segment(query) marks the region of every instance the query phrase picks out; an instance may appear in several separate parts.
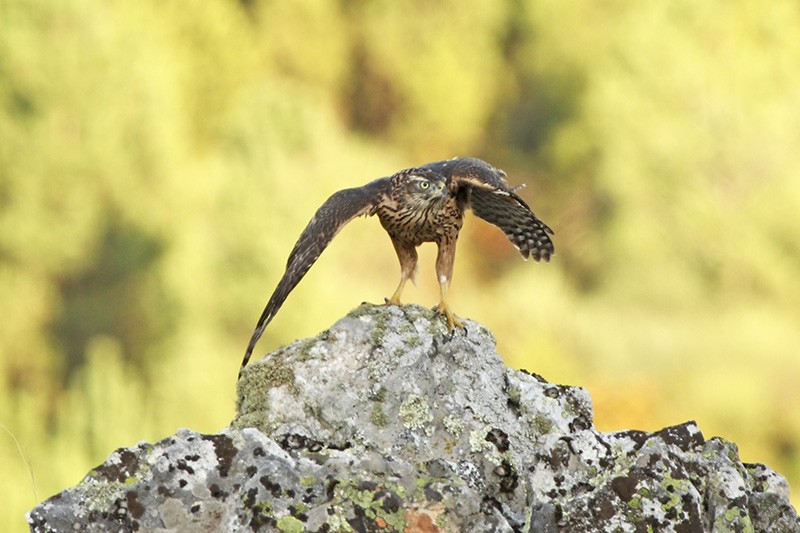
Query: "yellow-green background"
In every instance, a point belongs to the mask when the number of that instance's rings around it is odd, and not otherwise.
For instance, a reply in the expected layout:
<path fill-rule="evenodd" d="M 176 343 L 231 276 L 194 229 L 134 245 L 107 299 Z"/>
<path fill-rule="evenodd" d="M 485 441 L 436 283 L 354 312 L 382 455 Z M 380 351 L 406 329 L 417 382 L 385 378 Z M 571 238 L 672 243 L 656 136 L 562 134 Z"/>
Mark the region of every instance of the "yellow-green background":
<path fill-rule="evenodd" d="M 283 269 L 290 248 L 314 210 L 333 192 L 420 163 L 462 155 L 477 155 L 506 170 L 538 215 L 555 229 L 557 254 L 551 264 L 524 263 L 497 229 L 469 217 L 460 242 L 452 293 L 454 311 L 490 327 L 508 364 L 540 373 L 553 382 L 585 386 L 594 398 L 597 427 L 606 431 L 628 428 L 652 430 L 694 418 L 706 436 L 721 435 L 738 443 L 744 461 L 765 462 L 789 478 L 797 505 L 800 465 L 800 5 L 794 0 L 627 0 L 388 1 L 352 0 L 0 0 L 0 424 L 0 530 L 24 530 L 23 514 L 37 502 L 77 482 L 115 448 L 163 438 L 181 427 L 216 433 L 232 418 L 237 367 L 253 326 Z M 379 302 L 394 289 L 399 270 L 390 243 L 374 219 L 356 220 L 341 233 L 288 300 L 259 347 L 260 354 L 299 337 L 314 335 L 363 300 Z M 418 287 L 408 289 L 404 300 L 432 306 L 437 300 L 431 248 L 422 250 Z"/>

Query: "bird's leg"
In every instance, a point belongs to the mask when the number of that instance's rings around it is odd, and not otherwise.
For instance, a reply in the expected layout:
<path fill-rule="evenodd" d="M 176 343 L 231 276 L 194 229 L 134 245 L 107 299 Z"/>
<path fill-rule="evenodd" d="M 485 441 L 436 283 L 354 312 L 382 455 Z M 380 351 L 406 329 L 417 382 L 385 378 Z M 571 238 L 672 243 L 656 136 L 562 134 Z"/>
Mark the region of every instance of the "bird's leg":
<path fill-rule="evenodd" d="M 448 323 L 449 330 L 452 331 L 457 327 L 461 329 L 466 329 L 463 324 L 450 309 L 446 302 L 446 298 L 447 290 L 449 286 L 449 282 L 440 277 L 440 303 L 434 307 L 434 311 L 438 314 L 444 315 Z"/>
<path fill-rule="evenodd" d="M 447 294 L 453 270 L 453 264 L 455 252 L 455 236 L 451 239 L 446 239 L 438 243 L 438 252 L 436 264 L 436 269 L 440 287 L 440 303 L 433 308 L 435 312 L 446 317 L 450 331 L 454 331 L 455 326 L 462 329 L 466 328 L 450 309 L 447 303 Z"/>
<path fill-rule="evenodd" d="M 399 284 L 392 296 L 386 300 L 386 304 L 401 305 L 400 298 L 406 282 L 410 279 L 413 284 L 416 271 L 417 261 L 418 256 L 414 245 L 409 243 L 397 240 L 393 238 L 392 241 L 396 251 L 401 267 L 401 276 Z"/>
<path fill-rule="evenodd" d="M 401 274 L 401 279 L 399 284 L 397 288 L 391 297 L 385 299 L 385 304 L 401 305 L 400 299 L 404 286 L 406 282 L 406 277 Z"/>

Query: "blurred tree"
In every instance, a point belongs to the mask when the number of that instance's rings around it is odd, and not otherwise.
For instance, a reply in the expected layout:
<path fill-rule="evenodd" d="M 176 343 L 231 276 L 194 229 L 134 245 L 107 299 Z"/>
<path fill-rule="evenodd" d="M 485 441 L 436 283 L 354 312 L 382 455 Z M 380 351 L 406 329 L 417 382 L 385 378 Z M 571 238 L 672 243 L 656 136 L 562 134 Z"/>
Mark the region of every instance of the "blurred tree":
<path fill-rule="evenodd" d="M 505 9 L 504 3 L 487 1 L 473 2 L 467 11 L 461 3 L 452 1 L 432 3 L 427 1 L 408 0 L 399 2 L 357 4 L 360 9 L 350 9 L 350 18 L 355 24 L 356 46 L 350 84 L 344 95 L 351 123 L 358 127 L 382 128 L 387 139 L 407 147 L 421 159 L 438 159 L 435 154 L 467 152 L 482 137 L 482 128 L 493 103 L 494 89 L 501 76 L 501 55 L 497 45 Z M 366 108 L 360 109 L 364 96 Z M 388 95 L 388 100 L 382 100 L 380 95 Z"/>
<path fill-rule="evenodd" d="M 124 225 L 111 216 L 94 258 L 86 268 L 56 280 L 61 302 L 60 311 L 51 326 L 65 359 L 59 373 L 63 386 L 67 386 L 74 372 L 85 364 L 88 344 L 100 336 L 110 336 L 118 341 L 123 359 L 139 370 L 146 379 L 147 359 L 157 355 L 156 350 L 164 350 L 163 340 L 174 330 L 176 319 L 175 304 L 159 276 L 159 261 L 163 256 L 164 243 L 139 229 Z"/>

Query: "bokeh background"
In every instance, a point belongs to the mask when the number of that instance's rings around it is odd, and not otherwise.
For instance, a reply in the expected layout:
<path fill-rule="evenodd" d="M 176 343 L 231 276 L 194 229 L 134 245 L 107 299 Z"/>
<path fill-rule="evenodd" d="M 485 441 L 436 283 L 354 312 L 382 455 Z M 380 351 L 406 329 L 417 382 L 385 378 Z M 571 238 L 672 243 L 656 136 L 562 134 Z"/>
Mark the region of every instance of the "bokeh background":
<path fill-rule="evenodd" d="M 549 381 L 586 387 L 594 399 L 598 429 L 656 429 L 694 418 L 707 437 L 719 435 L 737 442 L 744 461 L 764 462 L 789 478 L 796 506 L 800 499 L 800 6 L 795 0 L 671 0 L 660 2 L 587 0 L 379 1 L 357 0 L 0 0 L 0 480 L 0 530 L 24 531 L 23 514 L 37 502 L 73 484 L 117 447 L 161 439 L 181 427 L 216 433 L 233 417 L 236 372 L 252 328 L 280 276 L 290 248 L 315 209 L 333 192 L 424 162 L 472 154 L 505 169 L 539 216 L 555 229 L 557 254 L 551 264 L 524 263 L 499 230 L 470 217 L 460 241 L 451 301 L 456 312 L 490 327 L 508 364 L 542 374 Z M 400 271 L 390 243 L 375 219 L 358 219 L 345 228 L 289 299 L 259 345 L 258 354 L 322 330 L 363 300 L 379 302 L 394 289 Z M 432 305 L 437 301 L 432 244 L 422 248 L 419 284 L 405 293 L 405 301 Z"/>

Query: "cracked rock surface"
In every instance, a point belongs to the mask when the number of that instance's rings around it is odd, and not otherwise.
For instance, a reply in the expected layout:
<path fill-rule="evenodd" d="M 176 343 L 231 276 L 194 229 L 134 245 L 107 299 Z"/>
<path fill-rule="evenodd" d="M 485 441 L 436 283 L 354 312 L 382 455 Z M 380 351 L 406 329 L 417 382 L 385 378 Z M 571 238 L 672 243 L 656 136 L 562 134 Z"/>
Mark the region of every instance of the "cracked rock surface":
<path fill-rule="evenodd" d="M 493 336 L 481 325 L 466 320 L 466 330 L 449 334 L 443 320 L 421 306 L 372 306 L 365 303 L 318 336 L 285 346 L 245 369 L 239 383 L 237 415 L 229 428 L 210 436 L 183 429 L 160 442 L 119 449 L 80 483 L 40 504 L 27 515 L 32 531 L 405 531 L 409 532 L 474 531 L 586 532 L 591 531 L 761 531 L 800 532 L 799 518 L 788 500 L 789 489 L 784 478 L 763 465 L 741 463 L 734 443 L 718 438 L 706 440 L 693 421 L 649 433 L 632 430 L 603 434 L 593 427 L 591 399 L 585 389 L 551 384 L 539 377 L 506 367 L 496 352 Z"/>

